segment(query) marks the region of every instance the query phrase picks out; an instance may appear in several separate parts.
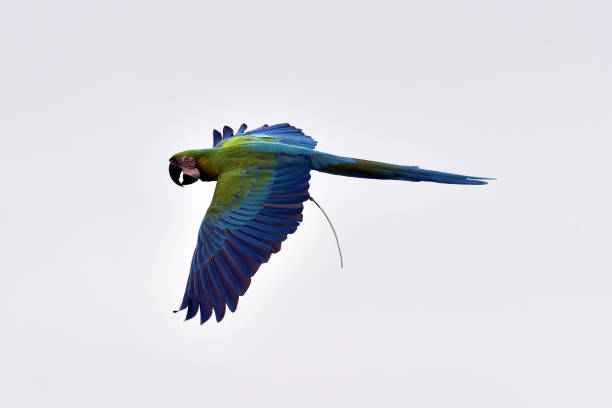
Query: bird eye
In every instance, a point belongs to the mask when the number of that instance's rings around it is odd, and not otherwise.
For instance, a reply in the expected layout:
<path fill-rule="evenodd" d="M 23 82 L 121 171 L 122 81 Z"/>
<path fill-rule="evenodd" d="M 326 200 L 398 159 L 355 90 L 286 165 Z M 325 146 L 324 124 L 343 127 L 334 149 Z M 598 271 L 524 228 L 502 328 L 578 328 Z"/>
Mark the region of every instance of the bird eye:
<path fill-rule="evenodd" d="M 195 160 L 193 157 L 189 156 L 181 156 L 179 159 L 181 164 L 188 167 L 190 166 L 194 166 L 195 164 Z"/>

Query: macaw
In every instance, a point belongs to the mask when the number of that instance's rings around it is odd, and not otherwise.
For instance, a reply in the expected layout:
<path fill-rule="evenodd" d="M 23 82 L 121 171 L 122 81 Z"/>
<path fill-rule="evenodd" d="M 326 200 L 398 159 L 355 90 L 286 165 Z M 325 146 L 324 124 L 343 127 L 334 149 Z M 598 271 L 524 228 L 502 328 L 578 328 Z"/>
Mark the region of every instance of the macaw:
<path fill-rule="evenodd" d="M 206 322 L 214 311 L 217 322 L 222 320 L 227 306 L 232 313 L 236 310 L 239 296 L 245 295 L 253 276 L 261 265 L 269 260 L 272 253 L 278 252 L 287 235 L 295 232 L 302 219 L 303 202 L 309 199 L 310 170 L 344 176 L 377 179 L 386 179 L 472 185 L 486 184 L 488 179 L 421 169 L 416 166 L 404 166 L 339 156 L 314 150 L 317 142 L 301 130 L 286 123 L 271 126 L 267 125 L 247 132 L 243 123 L 236 133 L 226 125 L 221 132 L 213 130 L 213 148 L 182 151 L 170 157 L 169 173 L 172 180 L 179 186 L 189 185 L 198 181 L 217 181 L 212 201 L 201 224 L 184 295 L 179 311 L 187 308 L 186 320 L 193 318 L 200 310 L 200 324 Z"/>

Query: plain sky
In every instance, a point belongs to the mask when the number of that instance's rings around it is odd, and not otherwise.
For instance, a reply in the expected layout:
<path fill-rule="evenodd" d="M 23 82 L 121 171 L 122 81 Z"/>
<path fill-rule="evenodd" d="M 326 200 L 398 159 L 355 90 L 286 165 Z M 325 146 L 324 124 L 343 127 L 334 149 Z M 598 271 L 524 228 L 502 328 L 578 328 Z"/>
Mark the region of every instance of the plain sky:
<path fill-rule="evenodd" d="M 612 405 L 612 267 L 610 245 L 612 98 L 612 8 L 609 1 L 292 1 L 57 1 L 3 1 L 0 16 L 0 130 L 3 174 L 0 294 L 0 405 L 7 407 L 211 406 L 296 407 L 329 406 L 506 407 L 608 407 Z M 310 191 L 333 219 L 343 247 L 346 268 L 340 269 L 333 236 L 321 213 L 307 202 L 302 226 L 257 274 L 235 313 L 202 326 L 171 312 L 182 298 L 199 224 L 213 195 L 213 182 L 180 189 L 167 176 L 167 159 L 181 149 L 211 147 L 212 129 L 246 122 L 251 128 L 286 121 L 304 129 L 326 152 L 499 179 L 484 187 L 364 180 L 313 173 Z"/>

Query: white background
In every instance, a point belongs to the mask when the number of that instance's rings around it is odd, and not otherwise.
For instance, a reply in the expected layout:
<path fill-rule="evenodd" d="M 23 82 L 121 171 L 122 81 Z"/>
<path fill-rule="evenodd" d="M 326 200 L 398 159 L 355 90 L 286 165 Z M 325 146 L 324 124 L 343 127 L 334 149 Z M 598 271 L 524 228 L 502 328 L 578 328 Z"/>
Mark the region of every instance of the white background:
<path fill-rule="evenodd" d="M 2 175 L 0 401 L 4 407 L 212 406 L 297 407 L 328 406 L 507 407 L 608 407 L 612 405 L 610 206 L 612 107 L 612 8 L 607 1 L 317 1 L 125 1 L 5 1 L 0 14 Z M 212 197 L 213 183 L 177 188 L 167 174 L 167 159 L 179 150 L 211 147 L 213 127 L 272 124 L 288 120 L 319 141 L 320 151 L 498 179 L 487 187 L 363 180 L 313 173 L 310 191 L 333 218 L 343 246 L 346 266 L 340 271 L 333 236 L 318 209 L 307 203 L 302 226 L 260 270 L 235 313 L 202 326 L 171 313 L 181 302 L 199 224 Z"/>

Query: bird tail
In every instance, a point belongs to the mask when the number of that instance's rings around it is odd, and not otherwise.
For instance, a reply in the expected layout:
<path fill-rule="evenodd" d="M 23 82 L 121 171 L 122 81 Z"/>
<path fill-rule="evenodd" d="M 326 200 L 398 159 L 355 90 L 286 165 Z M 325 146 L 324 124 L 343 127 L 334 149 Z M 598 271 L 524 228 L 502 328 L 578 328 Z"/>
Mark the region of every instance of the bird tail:
<path fill-rule="evenodd" d="M 405 166 L 359 159 L 337 156 L 320 152 L 312 152 L 314 153 L 311 157 L 313 169 L 321 172 L 338 175 L 352 177 L 376 179 L 387 179 L 411 181 L 415 182 L 422 181 L 451 184 L 478 185 L 487 184 L 487 180 L 494 180 L 490 178 L 478 177 L 422 169 L 417 166 Z"/>

